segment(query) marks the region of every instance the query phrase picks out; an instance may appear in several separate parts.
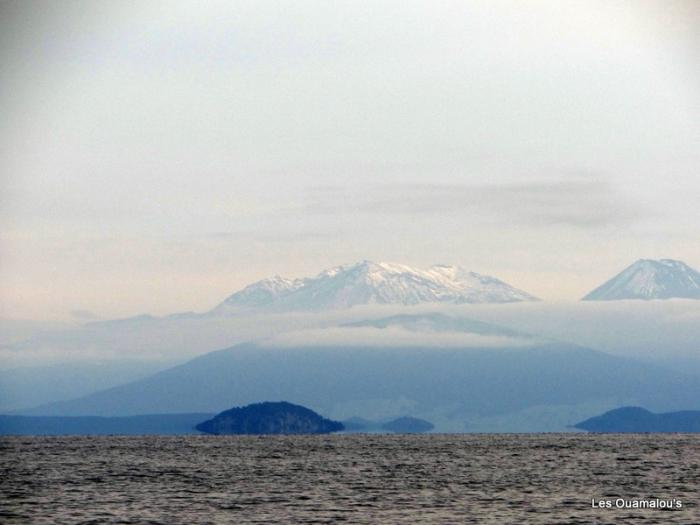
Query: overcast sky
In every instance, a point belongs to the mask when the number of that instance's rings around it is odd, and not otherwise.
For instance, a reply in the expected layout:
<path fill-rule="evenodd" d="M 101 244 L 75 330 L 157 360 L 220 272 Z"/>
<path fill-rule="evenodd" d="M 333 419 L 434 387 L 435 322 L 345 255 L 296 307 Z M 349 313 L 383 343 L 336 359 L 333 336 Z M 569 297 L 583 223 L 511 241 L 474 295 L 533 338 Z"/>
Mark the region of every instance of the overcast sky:
<path fill-rule="evenodd" d="M 0 9 L 0 318 L 102 317 L 208 309 L 239 287 L 271 274 L 301 276 L 360 259 L 397 261 L 420 266 L 446 262 L 496 276 L 545 300 L 575 300 L 638 258 L 676 258 L 700 268 L 700 3 L 693 1 L 479 2 L 281 1 L 277 2 L 2 2 Z"/>

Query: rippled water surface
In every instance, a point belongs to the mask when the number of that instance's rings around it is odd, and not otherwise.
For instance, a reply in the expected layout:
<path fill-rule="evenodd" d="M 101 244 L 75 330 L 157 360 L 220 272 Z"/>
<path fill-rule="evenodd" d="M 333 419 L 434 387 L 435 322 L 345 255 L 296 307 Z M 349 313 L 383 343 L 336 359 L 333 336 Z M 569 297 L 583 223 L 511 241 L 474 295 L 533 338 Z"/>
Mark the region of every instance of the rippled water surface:
<path fill-rule="evenodd" d="M 182 524 L 199 523 L 389 523 L 393 524 L 462 523 L 700 523 L 700 435 L 624 435 L 544 434 L 540 435 L 370 435 L 231 437 L 199 436 L 167 437 L 2 437 L 0 443 L 0 523 L 140 523 Z M 680 499 L 683 506 L 680 510 L 634 509 L 593 509 L 591 499 Z"/>

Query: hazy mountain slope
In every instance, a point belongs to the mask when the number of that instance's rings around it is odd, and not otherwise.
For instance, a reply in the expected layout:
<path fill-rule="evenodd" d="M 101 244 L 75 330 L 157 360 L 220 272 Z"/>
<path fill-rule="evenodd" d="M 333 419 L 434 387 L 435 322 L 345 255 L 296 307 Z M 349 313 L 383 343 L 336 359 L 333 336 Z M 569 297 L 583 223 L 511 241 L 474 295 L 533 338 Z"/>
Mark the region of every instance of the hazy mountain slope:
<path fill-rule="evenodd" d="M 144 379 L 72 400 L 43 406 L 23 413 L 42 415 L 126 415 L 154 413 L 217 412 L 235 405 L 282 400 L 301 404 L 338 420 L 356 416 L 374 419 L 413 415 L 435 423 L 437 431 L 488 430 L 513 431 L 561 430 L 585 418 L 620 405 L 642 405 L 661 411 L 695 408 L 700 398 L 700 379 L 574 345 L 549 342 L 498 326 L 436 313 L 410 315 L 400 315 L 299 332 L 291 340 L 286 333 L 258 344 L 248 343 L 213 352 Z"/>
<path fill-rule="evenodd" d="M 49 402 L 71 399 L 148 376 L 169 366 L 165 364 L 140 361 L 110 361 L 93 363 L 87 362 L 71 362 L 59 365 L 26 367 L 0 371 L 0 412 L 7 412 L 26 408 Z"/>
<path fill-rule="evenodd" d="M 583 300 L 661 299 L 680 298 L 700 299 L 700 273 L 682 262 L 669 259 L 653 260 L 644 259 L 637 261 L 617 275 L 586 295 Z"/>
<path fill-rule="evenodd" d="M 215 314 L 238 308 L 258 308 L 262 307 L 289 310 L 341 309 L 363 304 L 390 304 L 411 305 L 423 303 L 501 303 L 538 300 L 533 296 L 513 287 L 493 277 L 482 275 L 453 266 L 436 265 L 424 270 L 401 264 L 364 261 L 356 264 L 329 269 L 312 278 L 290 280 L 278 276 L 255 283 L 232 295 L 214 310 Z"/>
<path fill-rule="evenodd" d="M 74 400 L 46 405 L 25 413 L 49 415 L 119 415 L 178 412 L 216 412 L 231 406 L 269 400 L 285 400 L 307 406 L 336 419 L 358 415 L 370 418 L 411 415 L 437 421 L 435 414 L 453 421 L 464 421 L 470 418 L 504 414 L 547 405 L 575 405 L 596 403 L 610 407 L 622 404 L 639 404 L 658 410 L 676 410 L 694 408 L 700 398 L 700 381 L 694 378 L 583 348 L 564 345 L 549 345 L 535 348 L 499 349 L 343 348 L 298 348 L 274 349 L 248 344 L 209 354 L 142 380 Z M 576 421 L 565 420 L 562 424 L 572 424 Z"/>

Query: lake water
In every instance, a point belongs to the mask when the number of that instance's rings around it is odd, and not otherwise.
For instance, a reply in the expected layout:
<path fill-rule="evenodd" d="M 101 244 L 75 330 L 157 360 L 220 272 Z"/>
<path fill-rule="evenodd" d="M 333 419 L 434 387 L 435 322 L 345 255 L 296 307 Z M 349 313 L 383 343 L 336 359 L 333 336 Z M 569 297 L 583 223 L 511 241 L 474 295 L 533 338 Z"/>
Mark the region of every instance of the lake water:
<path fill-rule="evenodd" d="M 0 523 L 121 523 L 198 524 L 203 523 L 260 524 L 349 523 L 357 524 L 488 523 L 579 524 L 602 523 L 700 523 L 700 435 L 589 435 L 585 434 L 473 435 L 368 435 L 225 437 L 210 436 L 142 437 L 0 437 Z M 675 510 L 615 508 L 616 503 L 658 499 L 682 507 Z M 592 501 L 610 500 L 612 508 L 592 508 Z"/>

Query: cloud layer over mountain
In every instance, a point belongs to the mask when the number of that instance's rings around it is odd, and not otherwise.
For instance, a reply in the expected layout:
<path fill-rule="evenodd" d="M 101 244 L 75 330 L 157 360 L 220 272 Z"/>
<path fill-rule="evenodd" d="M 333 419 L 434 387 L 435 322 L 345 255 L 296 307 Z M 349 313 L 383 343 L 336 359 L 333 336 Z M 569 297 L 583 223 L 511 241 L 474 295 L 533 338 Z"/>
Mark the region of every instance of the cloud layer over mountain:
<path fill-rule="evenodd" d="M 288 332 L 273 337 L 265 341 L 266 346 L 280 348 L 319 347 L 410 347 L 437 349 L 470 348 L 509 348 L 534 345 L 536 340 L 529 338 L 520 338 L 509 336 L 487 335 L 471 333 L 418 331 L 413 331 L 400 327 L 375 328 L 377 327 L 335 327 Z"/>
<path fill-rule="evenodd" d="M 7 341 L 0 349 L 0 360 L 4 368 L 90 359 L 95 360 L 129 358 L 157 360 L 167 364 L 241 342 L 256 341 L 295 331 L 313 336 L 313 330 L 402 313 L 422 313 L 441 312 L 456 316 L 483 321 L 533 335 L 581 344 L 617 355 L 659 359 L 684 357 L 698 360 L 700 370 L 700 301 L 674 299 L 666 301 L 632 301 L 553 303 L 542 302 L 499 305 L 436 305 L 405 307 L 373 305 L 344 311 L 238 315 L 231 317 L 144 318 L 114 322 L 91 323 L 81 327 L 45 328 L 25 332 L 21 338 Z M 308 344 L 313 344 L 313 337 L 309 337 Z"/>

